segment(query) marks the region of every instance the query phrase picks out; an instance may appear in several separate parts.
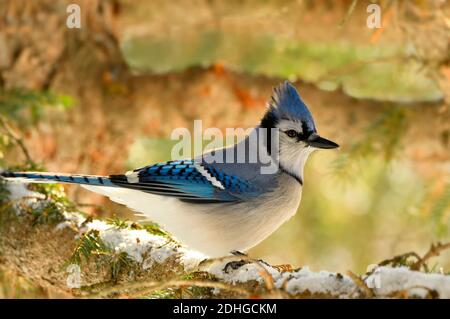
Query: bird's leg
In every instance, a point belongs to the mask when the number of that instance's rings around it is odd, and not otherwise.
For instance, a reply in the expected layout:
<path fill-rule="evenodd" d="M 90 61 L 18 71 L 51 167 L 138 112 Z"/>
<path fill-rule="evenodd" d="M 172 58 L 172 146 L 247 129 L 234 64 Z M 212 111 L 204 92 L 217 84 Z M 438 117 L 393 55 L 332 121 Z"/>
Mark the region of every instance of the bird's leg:
<path fill-rule="evenodd" d="M 232 255 L 237 256 L 243 256 L 248 257 L 248 255 L 239 251 L 235 250 L 234 250 L 230 252 Z"/>
<path fill-rule="evenodd" d="M 227 274 L 231 267 L 231 269 L 235 270 L 247 264 L 254 262 L 258 263 L 263 264 L 270 267 L 271 265 L 261 259 L 256 260 L 251 258 L 246 254 L 236 250 L 234 250 L 230 252 L 231 254 L 238 257 L 242 257 L 244 259 L 228 262 L 223 269 Z"/>
<path fill-rule="evenodd" d="M 264 264 L 268 266 L 272 266 L 266 262 L 265 261 L 261 259 L 255 260 L 249 257 L 248 254 L 246 254 L 236 250 L 232 250 L 234 251 L 231 251 L 231 254 L 235 256 L 239 256 L 244 257 L 249 261 L 256 261 Z"/>
<path fill-rule="evenodd" d="M 246 254 L 236 250 L 234 250 L 230 252 L 233 256 L 242 257 L 246 258 L 238 261 L 232 261 L 226 264 L 224 268 L 224 272 L 228 273 L 231 267 L 231 269 L 235 270 L 241 267 L 246 264 L 251 263 L 252 259 Z M 276 265 L 272 266 L 263 260 L 258 258 L 257 262 L 273 268 L 280 272 L 290 272 L 294 271 L 294 267 L 290 264 L 286 264 Z"/>

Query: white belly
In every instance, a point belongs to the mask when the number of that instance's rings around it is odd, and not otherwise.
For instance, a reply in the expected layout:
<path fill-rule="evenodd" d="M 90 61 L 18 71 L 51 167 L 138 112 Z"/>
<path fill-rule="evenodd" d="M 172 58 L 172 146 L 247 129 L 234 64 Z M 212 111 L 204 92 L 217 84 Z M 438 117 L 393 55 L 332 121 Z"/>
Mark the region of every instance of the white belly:
<path fill-rule="evenodd" d="M 233 250 L 246 251 L 266 238 L 296 213 L 301 197 L 301 187 L 294 179 L 284 184 L 285 187 L 249 202 L 233 204 L 192 204 L 183 202 L 175 198 L 160 196 L 134 190 L 109 187 L 83 186 L 90 190 L 108 196 L 114 201 L 127 206 L 145 219 L 149 219 L 160 225 L 182 243 L 191 248 L 211 257 L 219 257 L 227 255 Z"/>

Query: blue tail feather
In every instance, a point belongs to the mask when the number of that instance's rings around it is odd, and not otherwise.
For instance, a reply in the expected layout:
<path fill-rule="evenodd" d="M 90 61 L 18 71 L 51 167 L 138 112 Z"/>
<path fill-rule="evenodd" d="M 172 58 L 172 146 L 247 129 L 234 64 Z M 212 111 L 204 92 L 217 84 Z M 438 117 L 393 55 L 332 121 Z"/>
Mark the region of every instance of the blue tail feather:
<path fill-rule="evenodd" d="M 0 176 L 7 180 L 14 181 L 19 181 L 27 183 L 47 183 L 51 182 L 58 183 L 63 183 L 82 184 L 86 185 L 107 186 L 113 187 L 118 186 L 112 183 L 109 177 L 102 176 L 84 175 L 77 175 L 54 173 L 28 172 L 13 172 L 5 171 L 0 173 Z"/>

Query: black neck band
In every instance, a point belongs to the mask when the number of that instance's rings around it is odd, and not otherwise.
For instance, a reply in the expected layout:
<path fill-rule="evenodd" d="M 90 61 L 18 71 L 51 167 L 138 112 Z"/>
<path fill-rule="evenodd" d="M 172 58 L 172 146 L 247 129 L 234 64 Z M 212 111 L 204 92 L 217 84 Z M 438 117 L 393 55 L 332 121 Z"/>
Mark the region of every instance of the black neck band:
<path fill-rule="evenodd" d="M 287 174 L 295 179 L 299 182 L 299 184 L 303 186 L 303 181 L 300 177 L 295 175 L 288 171 L 280 164 L 279 166 L 281 171 Z"/>

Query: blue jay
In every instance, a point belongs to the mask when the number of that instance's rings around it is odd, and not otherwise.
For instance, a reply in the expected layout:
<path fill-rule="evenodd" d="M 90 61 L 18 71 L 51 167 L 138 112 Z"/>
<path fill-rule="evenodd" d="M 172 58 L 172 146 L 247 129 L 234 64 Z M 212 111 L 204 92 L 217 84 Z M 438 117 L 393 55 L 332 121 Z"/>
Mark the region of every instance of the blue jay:
<path fill-rule="evenodd" d="M 189 247 L 211 257 L 221 257 L 236 251 L 245 251 L 259 243 L 280 227 L 286 221 L 296 213 L 300 202 L 303 183 L 303 168 L 308 157 L 315 149 L 330 149 L 338 147 L 337 144 L 318 135 L 312 115 L 294 87 L 287 81 L 275 88 L 267 110 L 260 123 L 253 131 L 261 132 L 265 129 L 265 134 L 257 133 L 265 141 L 259 145 L 257 150 L 251 145 L 249 136 L 229 147 L 205 153 L 197 158 L 186 160 L 175 160 L 151 165 L 120 175 L 101 176 L 32 172 L 2 172 L 1 176 L 9 180 L 40 183 L 44 182 L 81 184 L 86 189 L 107 196 L 113 201 L 127 206 L 144 219 L 148 219 L 158 223 L 177 239 Z M 253 151 L 262 151 L 271 157 L 277 158 L 277 170 L 269 174 L 262 173 L 262 168 L 265 164 L 258 160 L 251 162 L 247 160 Z M 212 160 L 229 151 L 233 154 L 233 159 L 220 162 Z M 245 160 L 240 162 L 236 158 L 239 150 L 246 150 Z M 274 155 L 272 146 L 275 141 L 278 146 Z M 276 142 L 271 132 L 278 131 Z"/>

